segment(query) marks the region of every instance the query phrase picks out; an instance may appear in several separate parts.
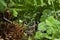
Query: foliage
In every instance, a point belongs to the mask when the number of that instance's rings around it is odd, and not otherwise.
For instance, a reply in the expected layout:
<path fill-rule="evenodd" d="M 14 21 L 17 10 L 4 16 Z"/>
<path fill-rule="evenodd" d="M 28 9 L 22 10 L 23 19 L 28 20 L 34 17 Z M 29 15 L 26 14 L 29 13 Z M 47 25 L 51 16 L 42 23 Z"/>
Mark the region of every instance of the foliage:
<path fill-rule="evenodd" d="M 58 26 L 60 26 L 60 22 L 57 20 L 53 18 L 55 17 L 52 16 L 48 17 L 45 21 L 38 24 L 38 30 L 40 31 L 36 32 L 36 38 L 42 39 L 40 38 L 45 38 L 53 40 L 56 38 L 60 38 L 60 34 L 59 36 L 60 31 L 60 27 Z M 45 30 L 46 32 L 47 33 L 44 32 Z M 40 36 L 37 36 L 38 35 Z"/>
<path fill-rule="evenodd" d="M 31 25 L 31 23 L 32 25 L 35 20 L 36 23 L 38 28 L 37 32 L 34 33 L 36 33 L 34 38 L 36 38 L 33 40 L 39 40 L 37 39 L 41 40 L 45 40 L 43 39 L 49 40 L 47 39 L 54 40 L 60 40 L 60 30 L 59 32 L 60 26 L 59 28 L 60 24 L 60 0 L 0 0 L 0 11 L 2 12 L 6 9 L 8 9 L 11 13 L 13 16 L 12 15 L 11 21 L 15 21 L 19 23 L 20 24 L 24 22 L 25 24 L 26 22 L 26 26 L 27 24 L 29 28 Z"/>

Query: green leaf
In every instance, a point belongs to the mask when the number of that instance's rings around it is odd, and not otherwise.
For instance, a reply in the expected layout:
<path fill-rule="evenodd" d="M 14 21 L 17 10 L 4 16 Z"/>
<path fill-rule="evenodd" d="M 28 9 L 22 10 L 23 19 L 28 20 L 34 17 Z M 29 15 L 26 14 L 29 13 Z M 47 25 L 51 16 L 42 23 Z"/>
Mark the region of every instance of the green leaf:
<path fill-rule="evenodd" d="M 0 0 L 0 4 L 6 7 L 7 7 L 7 6 L 4 0 Z"/>
<path fill-rule="evenodd" d="M 34 0 L 34 6 L 37 6 L 37 0 Z"/>
<path fill-rule="evenodd" d="M 41 22 L 43 23 L 39 23 L 38 26 L 38 30 L 46 30 L 46 28 L 44 26 L 46 25 L 45 22 Z"/>
<path fill-rule="evenodd" d="M 49 0 L 48 3 L 50 5 L 51 5 L 51 1 Z"/>
<path fill-rule="evenodd" d="M 44 6 L 45 5 L 44 0 L 41 0 L 41 6 Z"/>
<path fill-rule="evenodd" d="M 41 38 L 43 34 L 39 32 L 36 32 L 35 39 L 40 39 Z"/>
<path fill-rule="evenodd" d="M 4 0 L 0 0 L 0 11 L 3 11 L 6 7 L 7 9 L 7 5 Z"/>
<path fill-rule="evenodd" d="M 16 17 L 17 17 L 18 14 L 16 10 L 13 10 L 13 16 Z"/>

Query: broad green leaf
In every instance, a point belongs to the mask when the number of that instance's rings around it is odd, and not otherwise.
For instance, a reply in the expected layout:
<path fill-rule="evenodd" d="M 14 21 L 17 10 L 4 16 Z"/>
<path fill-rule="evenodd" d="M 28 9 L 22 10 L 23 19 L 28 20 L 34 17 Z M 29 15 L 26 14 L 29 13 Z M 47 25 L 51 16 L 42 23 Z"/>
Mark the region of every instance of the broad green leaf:
<path fill-rule="evenodd" d="M 54 26 L 54 22 L 55 18 L 54 20 L 53 16 L 51 16 L 47 18 L 46 23 L 51 26 Z"/>

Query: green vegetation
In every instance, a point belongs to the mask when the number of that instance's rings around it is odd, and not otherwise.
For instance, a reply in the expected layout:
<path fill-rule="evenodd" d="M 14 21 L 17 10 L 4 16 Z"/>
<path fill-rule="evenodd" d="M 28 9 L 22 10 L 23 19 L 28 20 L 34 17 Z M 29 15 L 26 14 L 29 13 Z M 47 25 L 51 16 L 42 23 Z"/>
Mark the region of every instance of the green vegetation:
<path fill-rule="evenodd" d="M 60 0 L 0 0 L 0 12 L 4 12 L 5 10 L 8 9 L 8 11 L 12 14 L 11 18 L 9 20 L 17 22 L 18 24 L 23 24 L 23 23 L 27 25 L 27 27 L 26 26 L 27 30 L 25 30 L 26 33 L 24 33 L 26 37 L 28 36 L 28 40 L 60 40 Z M 29 34 L 29 31 L 31 34 Z M 33 28 L 32 30 L 31 28 Z M 31 31 L 33 31 L 32 33 Z M 27 36 L 26 36 L 27 33 Z M 27 31 L 28 30 L 28 32 Z M 34 26 L 35 25 L 35 26 Z M 35 27 L 35 28 L 34 28 Z"/>

